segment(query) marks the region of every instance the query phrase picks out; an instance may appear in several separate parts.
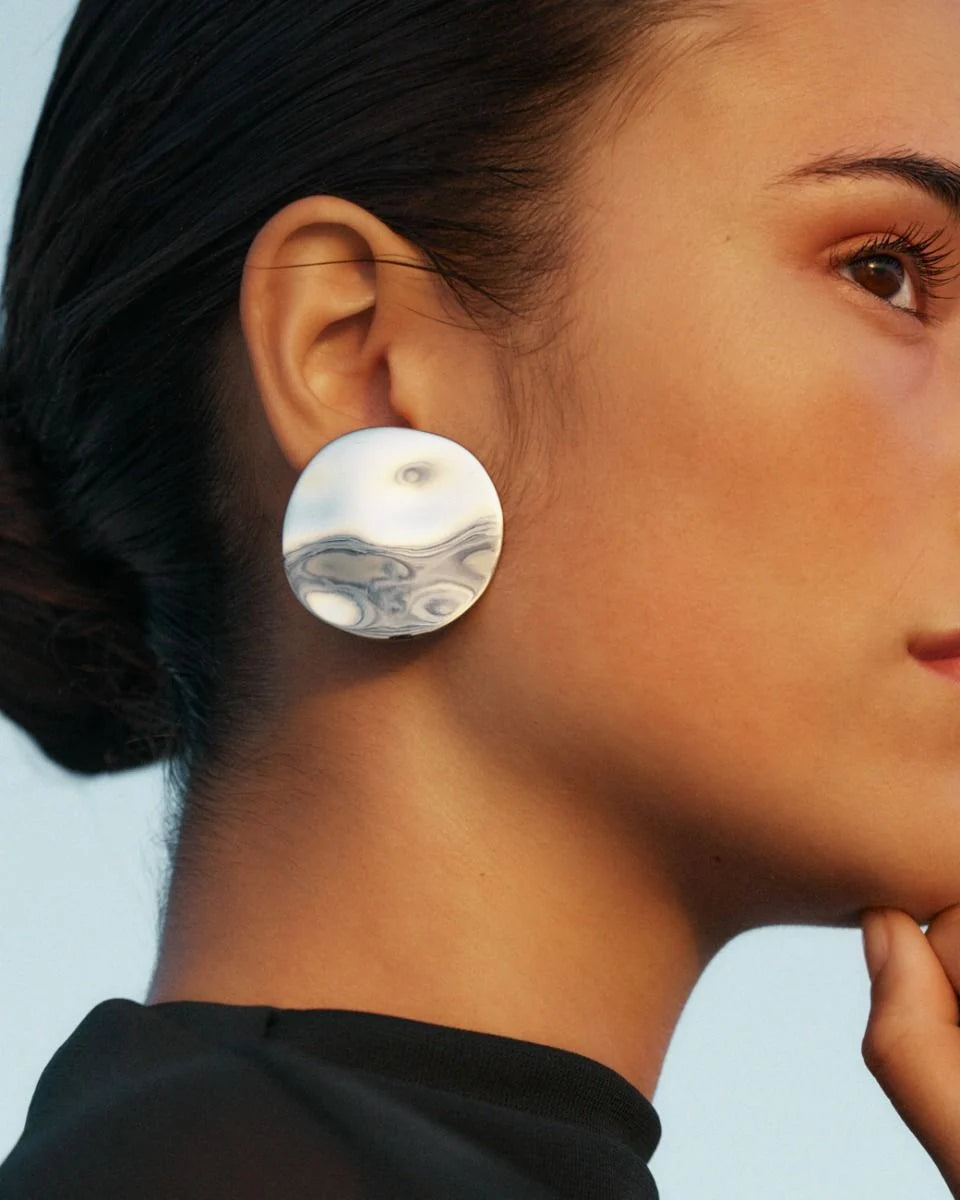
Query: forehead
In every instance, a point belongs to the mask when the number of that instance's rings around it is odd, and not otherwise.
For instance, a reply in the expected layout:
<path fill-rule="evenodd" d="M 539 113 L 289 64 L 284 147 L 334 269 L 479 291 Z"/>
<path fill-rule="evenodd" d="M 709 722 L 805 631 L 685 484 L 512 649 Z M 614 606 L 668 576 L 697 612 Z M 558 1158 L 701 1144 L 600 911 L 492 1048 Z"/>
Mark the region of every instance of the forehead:
<path fill-rule="evenodd" d="M 654 82 L 631 96 L 623 89 L 620 118 L 587 169 L 586 189 L 616 208 L 635 208 L 640 197 L 653 216 L 659 203 L 668 221 L 685 209 L 710 209 L 712 217 L 742 219 L 770 180 L 813 158 L 855 149 L 906 147 L 957 162 L 960 157 L 960 0 L 721 0 L 659 30 L 653 72 L 648 57 L 631 66 L 639 89 L 645 76 Z"/>
<path fill-rule="evenodd" d="M 662 96 L 703 105 L 697 116 L 736 121 L 741 129 L 780 137 L 813 135 L 825 132 L 847 136 L 853 119 L 858 140 L 936 134 L 939 127 L 960 152 L 960 71 L 956 68 L 960 51 L 960 0 L 734 0 L 673 30 L 682 49 L 673 69 L 662 75 Z M 788 130 L 781 124 L 786 117 L 794 123 Z"/>

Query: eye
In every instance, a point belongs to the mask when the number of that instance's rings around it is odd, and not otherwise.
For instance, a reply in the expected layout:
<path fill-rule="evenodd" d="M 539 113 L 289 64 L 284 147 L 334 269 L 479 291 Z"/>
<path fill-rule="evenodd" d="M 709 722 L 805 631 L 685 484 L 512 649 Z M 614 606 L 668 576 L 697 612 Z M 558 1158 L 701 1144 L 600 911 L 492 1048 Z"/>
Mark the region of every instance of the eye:
<path fill-rule="evenodd" d="M 895 228 L 852 253 L 836 253 L 831 256 L 832 265 L 840 272 L 853 272 L 848 278 L 876 295 L 878 299 L 926 324 L 935 324 L 939 320 L 927 311 L 930 302 L 940 298 L 938 290 L 941 285 L 957 277 L 956 262 L 951 260 L 950 250 L 943 248 L 942 241 L 949 232 L 942 228 L 923 238 L 921 228 L 915 225 L 900 234 Z M 908 287 L 908 297 L 922 297 L 924 310 L 909 305 L 890 302 L 904 291 Z M 916 282 L 910 276 L 901 258 L 912 264 Z"/>
<path fill-rule="evenodd" d="M 849 272 L 848 278 L 881 299 L 890 303 L 891 307 L 899 308 L 918 317 L 922 314 L 917 305 L 917 288 L 901 260 L 890 253 L 873 253 L 866 257 L 861 253 L 844 265 L 842 270 Z M 895 302 L 899 296 L 904 303 Z"/>

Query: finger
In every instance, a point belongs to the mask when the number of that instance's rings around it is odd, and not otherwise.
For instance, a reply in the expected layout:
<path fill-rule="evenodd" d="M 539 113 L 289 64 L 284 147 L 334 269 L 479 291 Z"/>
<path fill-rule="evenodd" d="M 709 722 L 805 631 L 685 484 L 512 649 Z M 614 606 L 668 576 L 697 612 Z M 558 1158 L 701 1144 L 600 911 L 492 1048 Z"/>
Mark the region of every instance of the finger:
<path fill-rule="evenodd" d="M 927 940 L 934 950 L 955 992 L 960 992 L 960 904 L 955 904 L 939 912 L 929 923 L 926 934 Z"/>
<path fill-rule="evenodd" d="M 870 1015 L 862 1046 L 863 1059 L 899 1114 L 936 1163 L 951 1189 L 960 1189 L 960 1034 L 957 995 L 940 961 L 918 924 L 907 914 L 897 910 L 881 910 L 888 941 L 888 956 L 872 978 Z M 874 911 L 863 915 L 865 937 L 874 933 L 877 915 Z"/>

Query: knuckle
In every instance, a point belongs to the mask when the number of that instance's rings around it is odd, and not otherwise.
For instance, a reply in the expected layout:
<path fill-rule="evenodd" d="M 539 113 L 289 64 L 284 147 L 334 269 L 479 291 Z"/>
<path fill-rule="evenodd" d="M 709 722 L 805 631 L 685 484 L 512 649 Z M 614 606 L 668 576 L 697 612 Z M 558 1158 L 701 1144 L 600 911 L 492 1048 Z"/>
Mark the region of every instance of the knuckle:
<path fill-rule="evenodd" d="M 871 1074 L 879 1080 L 891 1078 L 895 1076 L 901 1063 L 909 1058 L 908 1049 L 911 1034 L 902 1025 L 886 1020 L 874 1020 L 868 1027 L 861 1043 L 861 1054 L 864 1062 Z"/>

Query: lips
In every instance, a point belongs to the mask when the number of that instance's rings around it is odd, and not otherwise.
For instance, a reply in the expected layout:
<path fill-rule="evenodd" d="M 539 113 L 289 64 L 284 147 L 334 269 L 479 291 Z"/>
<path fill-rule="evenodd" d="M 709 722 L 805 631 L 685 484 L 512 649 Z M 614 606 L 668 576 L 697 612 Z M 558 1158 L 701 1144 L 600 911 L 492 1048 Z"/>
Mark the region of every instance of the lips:
<path fill-rule="evenodd" d="M 940 634 L 924 635 L 914 640 L 909 646 L 910 653 L 916 658 L 926 662 L 940 660 L 960 658 L 960 629 L 951 632 Z"/>

